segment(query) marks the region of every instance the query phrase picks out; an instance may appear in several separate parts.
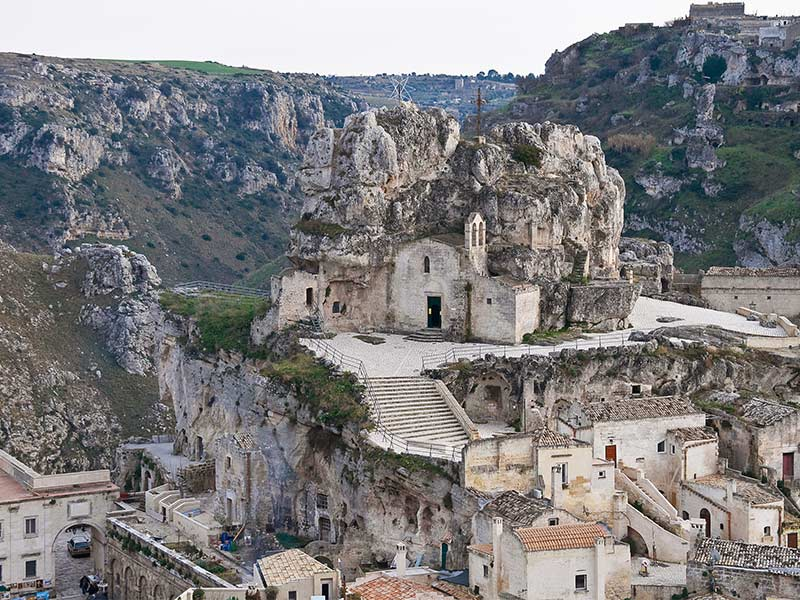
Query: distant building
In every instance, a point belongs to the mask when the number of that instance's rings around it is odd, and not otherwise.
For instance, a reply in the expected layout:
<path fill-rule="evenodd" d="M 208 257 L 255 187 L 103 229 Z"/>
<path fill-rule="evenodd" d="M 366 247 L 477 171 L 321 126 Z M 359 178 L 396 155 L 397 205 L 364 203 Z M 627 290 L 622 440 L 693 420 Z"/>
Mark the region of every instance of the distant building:
<path fill-rule="evenodd" d="M 760 269 L 740 267 L 712 267 L 702 276 L 701 295 L 709 304 L 710 308 L 734 313 L 740 307 L 751 308 L 762 313 L 771 313 L 793 317 L 800 314 L 800 268 L 793 267 Z"/>
<path fill-rule="evenodd" d="M 594 523 L 587 523 L 512 529 L 504 528 L 503 518 L 495 518 L 492 543 L 472 545 L 468 548 L 470 589 L 487 600 L 511 599 L 532 600 L 578 598 L 602 600 L 621 600 L 631 596 L 630 551 L 628 545 L 616 541 L 604 526 Z"/>
<path fill-rule="evenodd" d="M 745 3 L 741 2 L 726 2 L 720 3 L 714 2 L 710 2 L 705 4 L 691 4 L 690 9 L 690 18 L 694 20 L 711 19 L 729 17 L 745 17 Z"/>
<path fill-rule="evenodd" d="M 709 539 L 704 539 L 699 544 L 688 565 L 687 574 L 687 587 L 690 592 L 705 592 L 715 591 L 726 596 L 751 600 L 784 599 L 788 600 L 800 598 L 800 549 Z"/>
<path fill-rule="evenodd" d="M 265 588 L 274 587 L 278 589 L 278 594 L 276 600 L 305 600 L 315 596 L 321 596 L 328 600 L 339 599 L 339 579 L 338 572 L 301 551 L 297 549 L 288 550 L 262 558 L 257 561 L 255 567 L 257 583 Z"/>
<path fill-rule="evenodd" d="M 119 492 L 119 488 L 111 482 L 109 470 L 104 470 L 48 475 L 41 475 L 3 451 L 0 451 L 0 585 L 16 597 L 54 587 L 56 572 L 55 546 L 58 537 L 73 528 L 86 528 L 91 538 L 95 572 L 102 573 L 105 560 L 106 531 L 105 518 Z M 87 573 L 93 568 L 87 565 Z"/>

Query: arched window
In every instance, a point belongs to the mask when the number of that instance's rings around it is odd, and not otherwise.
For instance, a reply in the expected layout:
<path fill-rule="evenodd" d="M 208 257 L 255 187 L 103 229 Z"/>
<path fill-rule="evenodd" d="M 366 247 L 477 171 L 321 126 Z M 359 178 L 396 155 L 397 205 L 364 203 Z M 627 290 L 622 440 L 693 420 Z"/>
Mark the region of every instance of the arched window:
<path fill-rule="evenodd" d="M 767 527 L 764 527 L 764 535 L 766 536 L 770 536 L 771 534 L 771 529 L 769 526 L 765 526 Z"/>
<path fill-rule="evenodd" d="M 484 246 L 486 242 L 485 237 L 485 223 L 481 222 L 479 226 L 479 244 L 480 246 Z"/>
<path fill-rule="evenodd" d="M 423 265 L 423 269 L 424 273 L 430 273 L 430 258 L 427 256 L 424 257 Z"/>
<path fill-rule="evenodd" d="M 226 470 L 230 470 L 232 466 L 232 460 L 230 456 L 226 456 L 225 465 Z"/>
<path fill-rule="evenodd" d="M 473 246 L 477 246 L 478 244 L 478 231 L 477 224 L 473 222 L 471 230 L 471 245 Z"/>

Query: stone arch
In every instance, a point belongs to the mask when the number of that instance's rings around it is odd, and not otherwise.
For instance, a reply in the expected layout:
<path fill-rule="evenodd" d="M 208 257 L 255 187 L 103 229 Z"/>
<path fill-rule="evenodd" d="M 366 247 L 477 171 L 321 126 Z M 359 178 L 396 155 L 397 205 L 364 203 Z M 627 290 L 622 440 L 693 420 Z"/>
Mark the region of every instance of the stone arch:
<path fill-rule="evenodd" d="M 320 556 L 315 556 L 314 559 L 323 564 L 333 569 L 334 568 L 334 564 L 332 560 L 328 557 L 323 555 L 318 555 Z"/>
<path fill-rule="evenodd" d="M 699 511 L 699 517 L 705 521 L 705 536 L 709 538 L 712 536 L 712 532 L 711 528 L 712 522 L 711 514 L 709 510 L 704 508 Z"/>
<path fill-rule="evenodd" d="M 133 569 L 129 566 L 125 568 L 123 580 L 123 595 L 121 600 L 130 600 L 133 598 L 134 584 L 134 578 Z"/>
<path fill-rule="evenodd" d="M 513 389 L 505 377 L 498 373 L 490 373 L 483 376 L 474 383 L 465 395 L 465 410 L 472 420 L 478 422 L 510 422 L 519 417 L 518 400 L 513 397 Z"/>
<path fill-rule="evenodd" d="M 91 557 L 93 561 L 95 572 L 101 573 L 105 572 L 106 562 L 107 539 L 104 527 L 88 521 L 78 521 L 80 522 L 70 523 L 61 528 L 52 539 L 54 539 L 50 548 L 53 565 L 59 558 L 58 553 L 56 551 L 56 546 L 61 536 L 68 532 L 89 529 L 91 533 L 92 547 Z"/>
<path fill-rule="evenodd" d="M 160 584 L 155 584 L 153 591 L 153 600 L 171 600 L 169 596 L 164 589 Z"/>
<path fill-rule="evenodd" d="M 117 559 L 111 559 L 108 566 L 109 579 L 108 577 L 109 595 L 110 598 L 115 598 L 119 592 L 120 578 Z"/>
<path fill-rule="evenodd" d="M 637 555 L 650 557 L 651 555 L 650 550 L 643 536 L 636 530 L 628 525 L 626 536 L 622 540 L 630 545 L 630 552 L 632 556 Z"/>
<path fill-rule="evenodd" d="M 136 591 L 136 596 L 137 600 L 147 600 L 151 597 L 146 593 L 147 581 L 143 574 L 140 578 L 139 576 L 138 587 Z"/>

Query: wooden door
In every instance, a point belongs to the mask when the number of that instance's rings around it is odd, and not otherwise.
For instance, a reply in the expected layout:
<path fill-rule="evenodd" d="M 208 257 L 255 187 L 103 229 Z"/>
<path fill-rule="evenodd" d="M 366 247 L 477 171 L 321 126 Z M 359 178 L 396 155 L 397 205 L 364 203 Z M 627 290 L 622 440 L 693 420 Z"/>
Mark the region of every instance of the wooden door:
<path fill-rule="evenodd" d="M 787 547 L 792 548 L 798 548 L 798 532 L 787 533 Z"/>
<path fill-rule="evenodd" d="M 605 459 L 608 461 L 613 461 L 615 466 L 617 465 L 617 449 L 616 445 L 605 445 Z"/>
<path fill-rule="evenodd" d="M 794 478 L 794 452 L 783 453 L 783 475 L 782 479 L 786 482 L 791 482 Z"/>

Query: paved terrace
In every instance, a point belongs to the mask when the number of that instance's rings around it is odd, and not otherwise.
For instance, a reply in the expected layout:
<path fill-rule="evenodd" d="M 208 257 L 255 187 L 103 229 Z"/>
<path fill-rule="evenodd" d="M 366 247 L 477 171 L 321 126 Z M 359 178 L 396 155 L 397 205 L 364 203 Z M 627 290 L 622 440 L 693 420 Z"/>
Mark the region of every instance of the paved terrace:
<path fill-rule="evenodd" d="M 418 375 L 422 369 L 424 356 L 428 367 L 433 367 L 438 358 L 477 358 L 487 353 L 510 356 L 535 355 L 546 355 L 567 348 L 583 349 L 601 346 L 615 346 L 636 343 L 628 341 L 631 330 L 602 334 L 587 334 L 584 339 L 553 345 L 531 345 L 501 346 L 485 344 L 442 342 L 416 342 L 395 334 L 370 334 L 386 341 L 380 344 L 372 344 L 357 338 L 359 334 L 347 333 L 338 334 L 327 342 L 344 355 L 362 362 L 370 377 L 405 377 Z M 662 327 L 689 325 L 715 325 L 732 332 L 773 337 L 786 336 L 781 328 L 766 328 L 737 314 L 695 307 L 640 296 L 630 318 L 633 329 L 648 331 Z M 661 317 L 678 318 L 675 322 L 665 323 L 657 321 Z"/>

